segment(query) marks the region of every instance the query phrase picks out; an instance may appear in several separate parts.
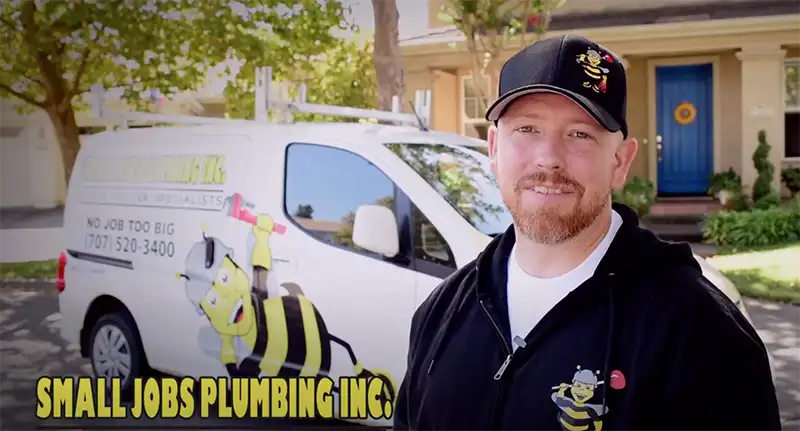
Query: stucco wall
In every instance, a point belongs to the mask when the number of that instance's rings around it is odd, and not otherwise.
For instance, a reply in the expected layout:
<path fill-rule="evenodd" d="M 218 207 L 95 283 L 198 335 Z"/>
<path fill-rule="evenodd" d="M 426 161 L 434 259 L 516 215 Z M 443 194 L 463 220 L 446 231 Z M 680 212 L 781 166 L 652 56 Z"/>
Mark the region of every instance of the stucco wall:
<path fill-rule="evenodd" d="M 554 12 L 559 15 L 581 13 L 604 12 L 608 15 L 619 12 L 621 10 L 631 10 L 654 9 L 679 6 L 694 8 L 703 6 L 714 2 L 710 0 L 596 0 L 568 0 L 562 4 L 560 8 Z M 450 25 L 439 18 L 441 7 L 445 4 L 445 0 L 427 0 L 428 18 L 428 29 L 435 29 L 445 27 Z M 727 0 L 728 4 L 747 3 L 747 0 Z"/>
<path fill-rule="evenodd" d="M 627 118 L 630 136 L 636 138 L 639 142 L 639 149 L 631 167 L 629 178 L 639 177 L 644 179 L 648 178 L 648 146 L 655 144 L 648 141 L 648 123 L 647 76 L 647 63 L 646 58 L 629 58 L 627 71 L 628 87 Z"/>
<path fill-rule="evenodd" d="M 719 119 L 721 128 L 720 133 L 720 146 L 723 150 L 718 154 L 721 170 L 726 170 L 731 167 L 737 172 L 741 172 L 742 164 L 742 159 L 741 155 L 742 147 L 741 119 L 742 105 L 741 76 L 741 63 L 733 51 L 720 54 L 719 84 L 720 96 L 720 115 Z"/>

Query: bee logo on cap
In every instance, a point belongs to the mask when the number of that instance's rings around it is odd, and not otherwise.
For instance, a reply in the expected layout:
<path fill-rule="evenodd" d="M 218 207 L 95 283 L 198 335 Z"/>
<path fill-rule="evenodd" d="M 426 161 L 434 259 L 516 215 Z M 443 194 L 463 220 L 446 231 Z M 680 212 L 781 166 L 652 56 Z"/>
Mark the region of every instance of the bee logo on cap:
<path fill-rule="evenodd" d="M 603 56 L 595 49 L 589 48 L 585 54 L 578 54 L 576 61 L 583 67 L 585 75 L 592 79 L 584 80 L 583 87 L 592 89 L 597 93 L 607 93 L 607 74 L 610 72 L 608 68 L 602 67 L 603 61 L 610 64 L 614 62 L 614 58 L 610 55 Z"/>

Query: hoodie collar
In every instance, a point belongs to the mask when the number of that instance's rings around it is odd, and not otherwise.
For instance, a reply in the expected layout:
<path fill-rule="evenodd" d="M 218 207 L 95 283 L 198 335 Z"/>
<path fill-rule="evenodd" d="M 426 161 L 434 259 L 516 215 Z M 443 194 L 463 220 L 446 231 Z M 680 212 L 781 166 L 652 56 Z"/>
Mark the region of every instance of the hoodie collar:
<path fill-rule="evenodd" d="M 700 267 L 693 255 L 688 243 L 675 243 L 662 240 L 649 230 L 641 227 L 636 212 L 627 206 L 614 202 L 611 208 L 621 216 L 623 223 L 595 272 L 599 274 L 616 273 L 620 275 L 631 272 L 637 272 L 651 269 L 653 264 L 680 264 L 693 266 L 700 272 Z M 495 289 L 506 285 L 508 259 L 516 241 L 514 228 L 512 224 L 505 232 L 492 240 L 477 258 L 478 281 L 477 292 L 479 296 L 484 297 L 496 294 Z"/>

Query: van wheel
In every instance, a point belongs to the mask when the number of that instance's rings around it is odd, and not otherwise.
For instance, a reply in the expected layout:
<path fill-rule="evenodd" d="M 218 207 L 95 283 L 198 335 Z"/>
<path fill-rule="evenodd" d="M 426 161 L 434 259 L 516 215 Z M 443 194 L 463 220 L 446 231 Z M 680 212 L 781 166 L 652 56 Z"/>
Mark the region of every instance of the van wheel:
<path fill-rule="evenodd" d="M 134 377 L 141 377 L 143 369 L 143 352 L 140 341 L 133 329 L 135 327 L 132 318 L 126 314 L 120 313 L 111 313 L 103 316 L 97 320 L 92 330 L 90 340 L 90 359 L 93 371 L 96 377 L 104 377 L 108 386 L 113 378 L 119 378 L 122 395 L 127 399 L 132 391 Z"/>

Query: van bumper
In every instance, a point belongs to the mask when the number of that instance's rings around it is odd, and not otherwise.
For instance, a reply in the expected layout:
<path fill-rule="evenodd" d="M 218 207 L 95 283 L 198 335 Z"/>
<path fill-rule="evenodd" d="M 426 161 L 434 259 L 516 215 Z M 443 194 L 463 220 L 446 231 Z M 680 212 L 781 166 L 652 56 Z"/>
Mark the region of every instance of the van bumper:
<path fill-rule="evenodd" d="M 81 343 L 81 334 L 86 308 L 85 302 L 79 301 L 72 295 L 66 291 L 59 294 L 58 300 L 61 317 L 59 324 L 60 328 L 60 335 L 67 345 L 75 345 L 80 347 Z"/>

